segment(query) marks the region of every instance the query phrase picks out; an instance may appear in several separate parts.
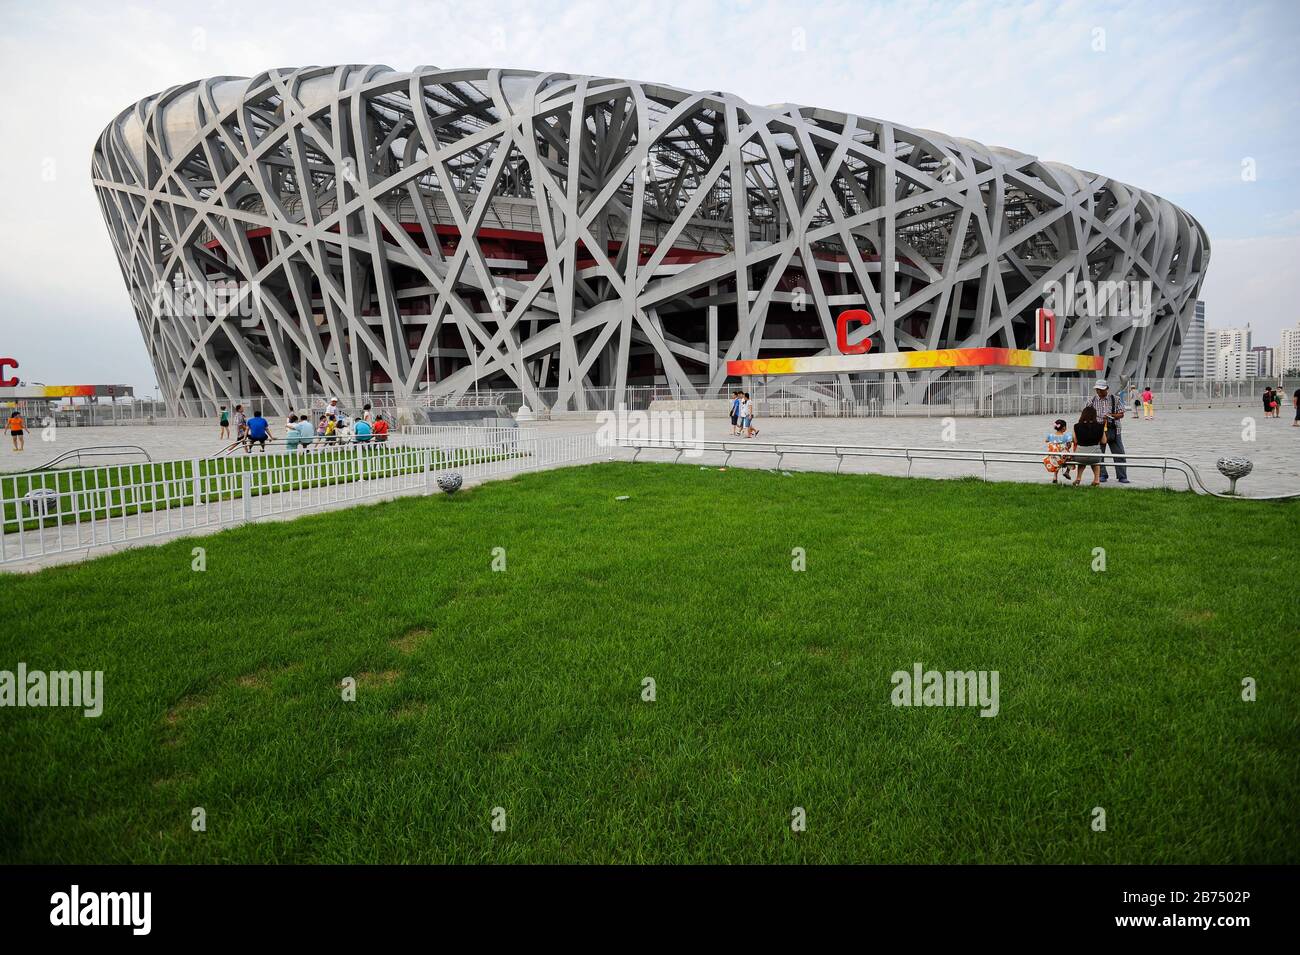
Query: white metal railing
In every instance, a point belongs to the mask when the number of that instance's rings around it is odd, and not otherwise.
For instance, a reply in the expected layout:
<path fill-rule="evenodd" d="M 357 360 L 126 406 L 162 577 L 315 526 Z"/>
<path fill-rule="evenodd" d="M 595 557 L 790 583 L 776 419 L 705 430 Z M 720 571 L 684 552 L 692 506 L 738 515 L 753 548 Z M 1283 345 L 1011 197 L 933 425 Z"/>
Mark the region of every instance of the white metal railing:
<path fill-rule="evenodd" d="M 537 437 L 537 429 L 517 427 L 513 425 L 505 426 L 437 425 L 411 425 L 402 427 L 399 432 L 403 438 L 421 446 L 446 447 L 514 447 L 521 440 Z"/>
<path fill-rule="evenodd" d="M 563 398 L 559 389 L 543 387 L 527 394 L 518 389 L 482 389 L 459 395 L 416 394 L 406 398 L 383 392 L 340 397 L 345 410 L 354 416 L 367 403 L 394 422 L 399 414 L 426 408 L 504 408 L 513 415 L 525 404 L 539 417 L 548 412 L 647 410 L 653 401 L 692 398 L 723 399 L 738 385 L 751 391 L 760 417 L 999 416 L 1070 413 L 1092 394 L 1093 376 L 949 371 L 940 376 L 914 372 L 906 382 L 889 375 L 875 379 L 786 376 L 728 380 L 713 390 L 704 379 L 693 381 L 690 389 L 661 384 L 585 388 Z M 1291 397 L 1300 384 L 1300 377 L 1227 380 L 1168 378 L 1129 382 L 1152 387 L 1158 412 L 1178 409 L 1258 406 L 1265 387 L 1282 387 L 1284 412 L 1291 411 Z M 188 399 L 171 407 L 149 400 L 124 401 L 57 412 L 52 418 L 57 425 L 213 423 L 218 407 L 206 399 Z M 313 415 L 322 411 L 328 399 L 323 394 L 282 397 L 235 397 L 223 402 L 229 411 L 237 404 L 277 414 L 309 410 Z M 33 421 L 43 420 L 43 415 L 28 411 Z M 1112 381 L 1117 394 L 1122 382 Z"/>
<path fill-rule="evenodd" d="M 5 475 L 0 476 L 0 564 L 11 564 L 62 552 L 92 549 L 197 529 L 230 526 L 280 514 L 318 510 L 367 498 L 436 491 L 439 476 L 455 471 L 469 484 L 533 470 L 597 460 L 602 451 L 593 433 L 544 437 L 524 436 L 509 447 L 481 443 L 450 447 L 358 443 L 291 453 L 274 451 L 229 457 L 166 461 Z"/>
<path fill-rule="evenodd" d="M 674 464 L 686 453 L 716 452 L 725 454 L 724 467 L 738 453 L 776 454 L 776 467 L 784 467 L 786 455 L 832 456 L 836 458 L 835 472 L 839 474 L 846 458 L 883 458 L 906 461 L 908 477 L 915 461 L 957 461 L 981 464 L 987 481 L 989 464 L 1025 465 L 1031 464 L 1041 468 L 1046 451 L 1022 451 L 994 449 L 843 445 L 791 442 L 744 442 L 701 440 L 682 441 L 664 439 L 620 442 L 622 447 L 634 449 L 633 462 L 646 450 L 675 450 Z M 1287 494 L 1247 498 L 1214 490 L 1208 486 L 1195 466 L 1181 457 L 1173 456 L 1122 454 L 1118 462 L 1109 455 L 1103 460 L 1098 449 L 1081 449 L 1065 457 L 1097 457 L 1096 464 L 1107 467 L 1160 470 L 1163 488 L 1170 472 L 1181 475 L 1187 482 L 1188 488 L 1202 494 L 1225 498 L 1260 500 L 1287 500 L 1300 497 L 1300 491 Z M 1086 467 L 1093 463 L 1081 464 L 1076 461 L 1074 466 Z"/>
<path fill-rule="evenodd" d="M 115 457 L 134 456 L 141 457 L 146 461 L 151 461 L 152 457 L 143 447 L 136 445 L 106 445 L 75 448 L 61 453 L 54 458 L 42 465 L 30 470 L 49 470 L 58 467 L 68 461 L 75 461 L 78 467 L 84 458 L 103 457 Z"/>

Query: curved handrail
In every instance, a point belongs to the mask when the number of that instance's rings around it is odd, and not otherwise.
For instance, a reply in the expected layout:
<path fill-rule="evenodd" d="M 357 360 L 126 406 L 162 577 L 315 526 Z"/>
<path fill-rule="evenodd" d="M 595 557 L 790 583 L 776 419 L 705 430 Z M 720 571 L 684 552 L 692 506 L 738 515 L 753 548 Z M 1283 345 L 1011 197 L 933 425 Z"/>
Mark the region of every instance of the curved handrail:
<path fill-rule="evenodd" d="M 1022 451 L 1002 449 L 849 445 L 806 442 L 776 442 L 756 443 L 748 439 L 743 442 L 711 440 L 685 441 L 651 439 L 636 441 L 621 441 L 619 446 L 635 449 L 634 462 L 642 449 L 678 450 L 676 461 L 687 451 L 712 451 L 726 453 L 728 457 L 737 452 L 777 454 L 779 468 L 786 454 L 828 454 L 837 457 L 836 474 L 840 470 L 844 457 L 880 457 L 907 460 L 909 476 L 913 460 L 941 460 L 976 461 L 984 465 L 986 480 L 988 464 L 1034 464 L 1040 466 L 1047 451 Z M 1172 470 L 1184 475 L 1190 489 L 1198 493 L 1225 499 L 1267 501 L 1300 499 L 1300 492 L 1278 495 L 1251 497 L 1217 491 L 1208 486 L 1195 465 L 1183 458 L 1171 455 L 1140 455 L 1124 454 L 1125 467 L 1161 470 L 1162 475 Z M 1074 454 L 1088 454 L 1097 452 L 1079 451 Z M 1112 460 L 1106 466 L 1115 466 Z"/>
<path fill-rule="evenodd" d="M 110 445 L 108 446 L 91 446 L 73 449 L 63 452 L 47 463 L 17 473 L 32 473 L 54 469 L 62 461 L 75 457 L 79 463 L 82 456 L 94 457 L 133 454 L 142 454 L 147 462 L 152 462 L 152 458 L 145 449 L 137 445 Z"/>

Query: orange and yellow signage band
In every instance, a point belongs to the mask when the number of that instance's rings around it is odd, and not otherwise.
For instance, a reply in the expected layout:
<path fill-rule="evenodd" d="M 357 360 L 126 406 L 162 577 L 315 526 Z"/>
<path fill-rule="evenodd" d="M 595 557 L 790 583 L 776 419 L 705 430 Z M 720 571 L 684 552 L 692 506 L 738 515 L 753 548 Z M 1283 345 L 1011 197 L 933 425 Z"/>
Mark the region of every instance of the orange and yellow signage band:
<path fill-rule="evenodd" d="M 977 348 L 874 353 L 861 355 L 836 355 L 727 361 L 728 376 L 767 376 L 821 373 L 835 373 L 952 368 L 1014 368 L 1100 372 L 1105 365 L 1101 356 L 1052 353 L 1023 349 L 981 347 Z"/>

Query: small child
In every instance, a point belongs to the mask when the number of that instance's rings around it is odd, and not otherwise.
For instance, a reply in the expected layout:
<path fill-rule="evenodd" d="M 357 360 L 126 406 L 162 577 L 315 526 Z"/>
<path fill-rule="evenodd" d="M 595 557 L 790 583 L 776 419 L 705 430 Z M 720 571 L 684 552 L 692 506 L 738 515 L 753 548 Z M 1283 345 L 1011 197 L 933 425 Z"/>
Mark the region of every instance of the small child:
<path fill-rule="evenodd" d="M 1062 474 L 1068 482 L 1071 476 L 1070 458 L 1063 452 L 1074 450 L 1074 434 L 1068 430 L 1067 422 L 1063 419 L 1056 419 L 1053 425 L 1053 430 L 1046 435 L 1045 440 L 1049 454 L 1044 459 L 1044 465 L 1053 476 L 1053 483 L 1057 485 Z"/>
<path fill-rule="evenodd" d="M 6 429 L 11 437 L 12 447 L 15 452 L 23 452 L 25 445 L 25 423 L 20 411 L 16 407 L 7 420 Z"/>

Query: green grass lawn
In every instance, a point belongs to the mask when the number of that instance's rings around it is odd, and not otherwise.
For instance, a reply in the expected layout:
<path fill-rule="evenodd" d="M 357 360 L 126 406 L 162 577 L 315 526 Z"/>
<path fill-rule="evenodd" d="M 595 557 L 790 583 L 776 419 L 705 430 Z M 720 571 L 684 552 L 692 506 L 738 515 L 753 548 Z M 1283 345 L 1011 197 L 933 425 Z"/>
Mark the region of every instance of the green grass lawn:
<path fill-rule="evenodd" d="M 705 469 L 688 465 L 606 464 L 527 475 L 453 495 L 406 499 L 170 543 L 4 581 L 0 669 L 105 670 L 105 713 L 95 720 L 69 709 L 0 709 L 0 857 L 6 862 L 484 862 L 1300 862 L 1300 646 L 1297 622 L 1300 511 L 1293 505 L 1221 501 L 1179 493 Z M 892 707 L 890 674 L 918 663 L 939 670 L 998 670 L 1001 712 L 983 719 L 975 709 Z M 191 809 L 206 809 L 207 832 L 191 831 Z M 206 547 L 207 571 L 192 571 L 192 547 Z M 1258 701 L 1242 702 L 1243 677 L 1257 680 Z M 793 808 L 806 810 L 807 831 L 790 831 Z M 357 678 L 356 702 L 343 701 L 339 683 Z M 791 571 L 794 547 L 806 549 L 807 571 Z M 642 678 L 656 680 L 657 700 L 642 702 Z M 1105 808 L 1107 831 L 1092 831 L 1093 807 Z M 491 829 L 493 807 L 505 809 L 506 832 Z M 496 547 L 505 549 L 506 571 L 491 570 Z M 1105 548 L 1106 572 L 1091 569 L 1097 547 Z"/>

